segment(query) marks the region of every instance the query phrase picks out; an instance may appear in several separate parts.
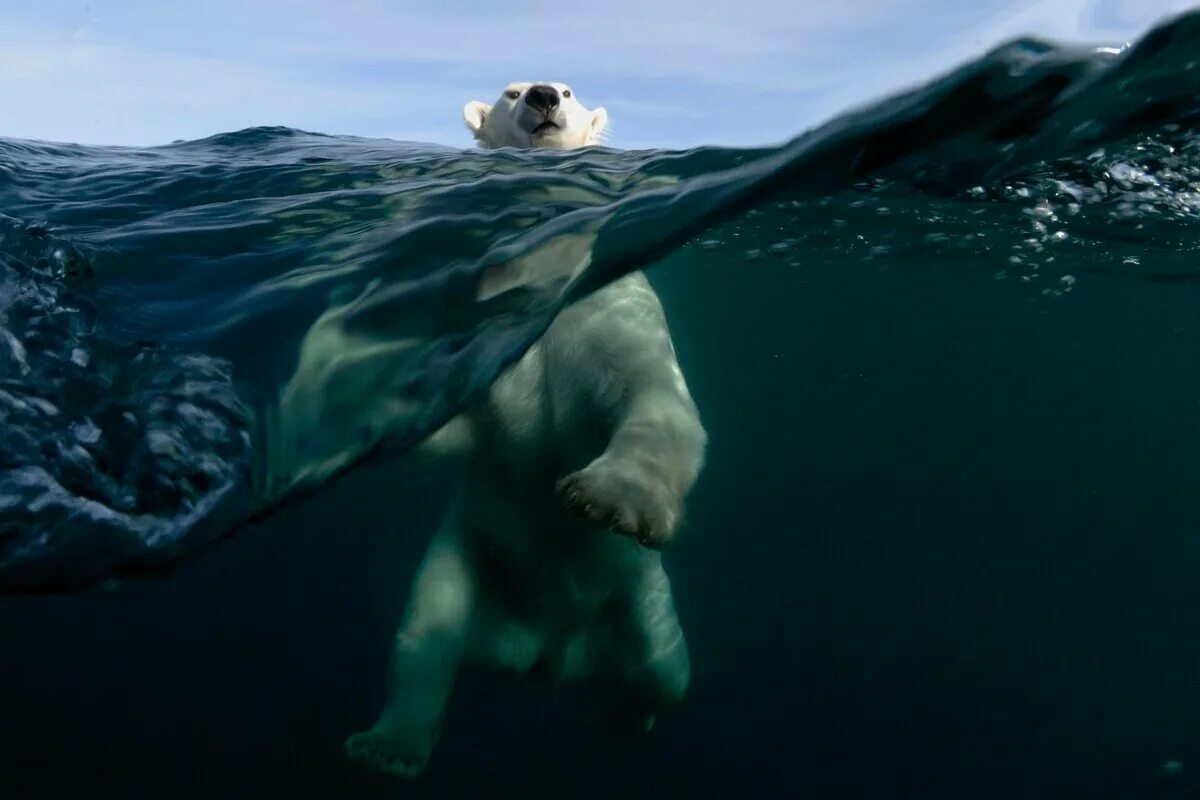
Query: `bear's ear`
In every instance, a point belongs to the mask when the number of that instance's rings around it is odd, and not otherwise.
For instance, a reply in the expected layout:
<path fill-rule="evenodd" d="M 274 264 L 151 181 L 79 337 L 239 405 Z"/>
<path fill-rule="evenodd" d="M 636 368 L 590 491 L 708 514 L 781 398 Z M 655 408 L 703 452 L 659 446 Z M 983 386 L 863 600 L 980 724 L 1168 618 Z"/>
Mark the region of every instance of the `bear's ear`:
<path fill-rule="evenodd" d="M 591 142 L 596 142 L 602 139 L 608 131 L 608 117 L 606 109 L 602 107 L 593 110 L 589 126 L 590 134 L 589 138 Z"/>
<path fill-rule="evenodd" d="M 491 112 L 492 106 L 478 101 L 471 101 L 464 106 L 463 113 L 464 119 L 467 126 L 473 134 L 478 134 L 486 121 L 487 115 Z"/>

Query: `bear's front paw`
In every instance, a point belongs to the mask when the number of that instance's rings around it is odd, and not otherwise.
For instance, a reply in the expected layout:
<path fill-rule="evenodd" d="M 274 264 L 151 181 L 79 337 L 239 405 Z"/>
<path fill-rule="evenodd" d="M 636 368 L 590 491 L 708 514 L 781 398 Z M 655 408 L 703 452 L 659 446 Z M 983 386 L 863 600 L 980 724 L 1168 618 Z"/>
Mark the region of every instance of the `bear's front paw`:
<path fill-rule="evenodd" d="M 424 767 L 428 756 L 428 752 L 418 752 L 419 748 L 413 748 L 397 737 L 373 729 L 352 735 L 346 741 L 344 747 L 347 757 L 351 760 L 360 763 L 374 772 L 408 778 L 416 778 Z"/>
<path fill-rule="evenodd" d="M 674 536 L 681 512 L 681 501 L 664 482 L 643 468 L 619 461 L 601 459 L 559 481 L 556 488 L 565 506 L 588 522 L 605 527 L 619 534 L 634 537 L 645 546 L 657 548 L 667 544 Z"/>

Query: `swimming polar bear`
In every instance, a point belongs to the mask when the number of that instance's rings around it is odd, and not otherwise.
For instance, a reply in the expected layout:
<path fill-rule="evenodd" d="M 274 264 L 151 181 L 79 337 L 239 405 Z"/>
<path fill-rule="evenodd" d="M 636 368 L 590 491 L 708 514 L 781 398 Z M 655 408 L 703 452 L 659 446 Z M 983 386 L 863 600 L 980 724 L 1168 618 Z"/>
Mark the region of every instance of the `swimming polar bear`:
<path fill-rule="evenodd" d="M 541 147 L 559 149 L 573 149 L 598 143 L 606 133 L 608 121 L 607 112 L 602 107 L 590 112 L 581 104 L 568 85 L 560 83 L 537 83 L 519 82 L 508 85 L 495 104 L 490 105 L 477 101 L 470 102 L 463 108 L 464 120 L 477 141 L 485 148 L 514 147 Z"/>
<path fill-rule="evenodd" d="M 405 615 L 391 650 L 385 705 L 373 727 L 346 740 L 346 755 L 378 771 L 414 778 L 423 768 L 439 735 L 444 711 L 460 666 L 477 664 L 561 681 L 582 679 L 602 688 L 610 723 L 625 731 L 645 732 L 657 715 L 681 700 L 690 678 L 688 654 L 658 549 L 673 539 L 683 511 L 683 501 L 702 468 L 706 435 L 676 358 L 661 305 L 643 274 L 634 272 L 564 309 L 538 342 L 496 381 L 485 401 L 461 414 L 410 457 L 466 449 L 465 472 L 450 509 L 418 569 Z M 483 146 L 571 148 L 595 142 L 606 126 L 606 113 L 584 109 L 568 86 L 558 83 L 513 83 L 495 104 L 469 103 L 463 111 L 467 124 Z"/>

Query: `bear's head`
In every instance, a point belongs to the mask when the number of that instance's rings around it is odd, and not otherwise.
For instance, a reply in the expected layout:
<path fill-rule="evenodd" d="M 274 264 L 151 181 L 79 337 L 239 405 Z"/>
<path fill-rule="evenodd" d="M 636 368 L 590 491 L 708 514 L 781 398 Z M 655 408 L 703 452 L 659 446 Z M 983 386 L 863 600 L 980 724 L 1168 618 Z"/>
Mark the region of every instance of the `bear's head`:
<path fill-rule="evenodd" d="M 596 144 L 606 131 L 607 113 L 602 107 L 591 112 L 581 104 L 568 86 L 562 83 L 541 83 L 519 82 L 508 85 L 495 104 L 490 105 L 477 101 L 468 102 L 463 111 L 466 124 L 481 145 L 488 148 L 511 147 L 538 147 L 569 149 Z"/>

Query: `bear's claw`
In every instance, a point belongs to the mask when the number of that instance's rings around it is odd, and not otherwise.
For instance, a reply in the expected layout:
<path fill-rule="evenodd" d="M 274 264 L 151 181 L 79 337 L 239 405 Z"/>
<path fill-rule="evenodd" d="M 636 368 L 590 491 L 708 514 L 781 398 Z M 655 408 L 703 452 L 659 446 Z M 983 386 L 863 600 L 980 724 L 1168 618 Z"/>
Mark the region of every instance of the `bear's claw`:
<path fill-rule="evenodd" d="M 607 528 L 618 534 L 633 537 L 645 546 L 657 548 L 666 544 L 673 538 L 678 520 L 680 503 L 665 487 L 659 486 L 638 471 L 624 468 L 620 462 L 599 461 L 560 480 L 556 488 L 565 507 L 589 523 Z"/>

